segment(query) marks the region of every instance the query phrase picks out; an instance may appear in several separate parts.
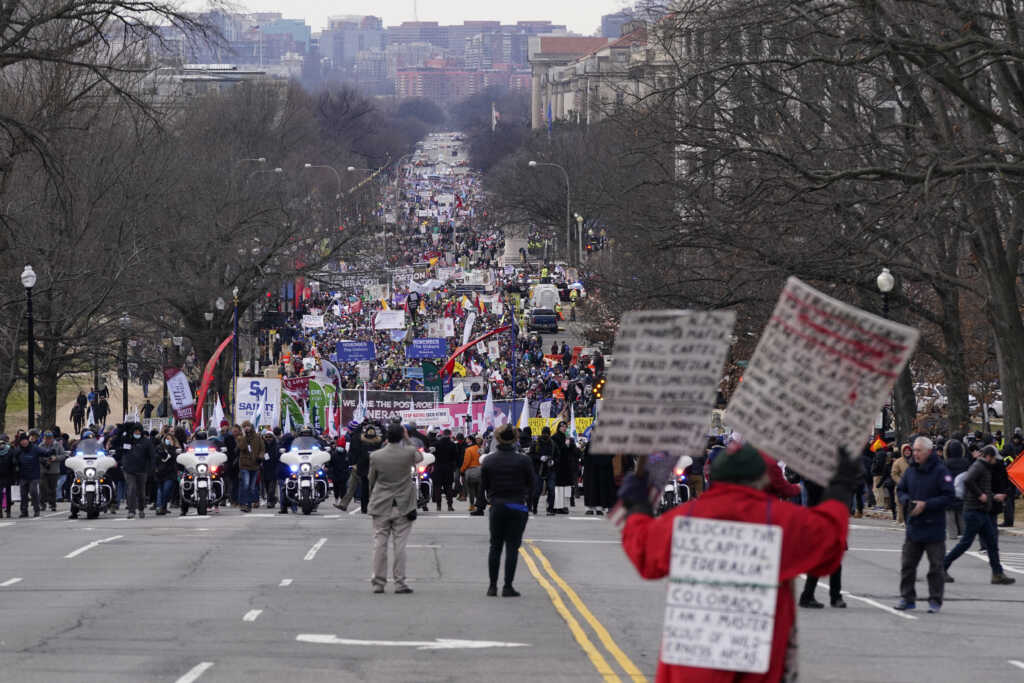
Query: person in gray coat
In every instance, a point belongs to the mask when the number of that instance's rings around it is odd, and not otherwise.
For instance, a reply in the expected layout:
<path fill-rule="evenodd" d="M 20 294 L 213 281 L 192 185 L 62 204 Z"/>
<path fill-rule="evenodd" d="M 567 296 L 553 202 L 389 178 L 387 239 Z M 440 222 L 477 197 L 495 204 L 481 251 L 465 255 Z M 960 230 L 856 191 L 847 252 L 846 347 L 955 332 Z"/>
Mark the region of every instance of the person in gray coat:
<path fill-rule="evenodd" d="M 370 454 L 368 479 L 371 490 L 368 509 L 373 521 L 374 551 L 372 584 L 374 593 L 383 593 L 387 580 L 387 548 L 389 539 L 393 539 L 394 549 L 393 578 L 396 585 L 395 594 L 406 594 L 414 592 L 406 583 L 406 546 L 416 514 L 417 502 L 417 490 L 412 478 L 412 469 L 424 458 L 417 448 L 401 445 L 406 433 L 404 427 L 398 423 L 392 423 L 386 428 L 388 445 Z M 364 438 L 373 427 L 368 427 L 364 432 Z"/>

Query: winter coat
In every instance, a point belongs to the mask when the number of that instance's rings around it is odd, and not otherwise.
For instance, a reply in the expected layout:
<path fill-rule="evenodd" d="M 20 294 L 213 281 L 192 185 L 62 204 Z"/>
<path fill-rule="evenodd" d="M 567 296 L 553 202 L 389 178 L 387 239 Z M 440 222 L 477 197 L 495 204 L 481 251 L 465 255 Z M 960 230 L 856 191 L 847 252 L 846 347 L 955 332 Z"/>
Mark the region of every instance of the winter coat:
<path fill-rule="evenodd" d="M 254 430 L 247 433 L 243 432 L 237 443 L 239 457 L 238 464 L 240 470 L 255 471 L 259 469 L 264 460 L 264 455 L 265 451 L 263 438 Z"/>
<path fill-rule="evenodd" d="M 787 646 L 796 621 L 793 581 L 802 573 L 824 577 L 839 568 L 846 543 L 849 511 L 844 503 L 830 499 L 815 507 L 804 507 L 775 499 L 771 493 L 727 482 L 719 482 L 697 499 L 675 508 L 656 518 L 634 513 L 627 519 L 622 536 L 623 548 L 641 576 L 648 579 L 659 579 L 668 575 L 671 556 L 672 535 L 675 518 L 680 515 L 763 524 L 770 523 L 783 529 L 779 582 L 769 671 L 763 674 L 743 674 L 671 665 L 659 661 L 656 680 L 660 683 L 724 683 L 739 680 L 749 683 L 773 683 L 781 680 L 786 662 Z"/>
<path fill-rule="evenodd" d="M 457 449 L 453 441 L 449 437 L 445 437 L 439 440 L 435 448 L 434 476 L 446 476 L 450 479 L 453 473 L 458 470 L 461 464 L 458 460 L 458 456 Z"/>
<path fill-rule="evenodd" d="M 161 442 L 155 449 L 156 456 L 155 465 L 155 476 L 157 481 L 164 481 L 175 480 L 177 477 L 177 450 L 173 444 L 167 445 Z"/>
<path fill-rule="evenodd" d="M 900 480 L 896 490 L 900 503 L 908 507 L 912 501 L 924 501 L 926 505 L 924 511 L 916 516 L 910 516 L 908 508 L 907 516 L 906 537 L 913 542 L 930 543 L 944 541 L 946 536 L 946 518 L 945 511 L 954 503 L 955 495 L 952 477 L 935 452 L 922 464 L 912 463 Z"/>
<path fill-rule="evenodd" d="M 15 461 L 17 465 L 18 473 L 18 477 L 22 480 L 38 480 L 41 476 L 42 459 L 46 453 L 36 445 L 31 444 L 26 448 L 18 447 L 15 451 Z"/>
<path fill-rule="evenodd" d="M 902 455 L 894 459 L 890 473 L 893 482 L 898 485 L 904 475 L 910 466 L 910 461 Z"/>
<path fill-rule="evenodd" d="M 152 442 L 148 437 L 144 436 L 137 440 L 129 436 L 125 443 L 130 445 L 130 449 L 125 450 L 122 463 L 125 474 L 148 474 L 153 468 L 157 459 L 155 448 Z"/>
<path fill-rule="evenodd" d="M 39 444 L 39 448 L 46 454 L 41 465 L 43 474 L 58 475 L 61 473 L 64 461 L 68 456 L 61 441 L 54 439 L 52 443 L 48 446 L 41 442 Z M 50 462 L 51 457 L 55 459 Z"/>
<path fill-rule="evenodd" d="M 614 505 L 616 498 L 616 489 L 614 480 L 613 455 L 597 454 L 591 454 L 589 444 L 583 452 L 583 469 L 584 503 L 586 507 L 603 508 L 609 508 Z"/>
<path fill-rule="evenodd" d="M 17 464 L 15 457 L 15 449 L 8 444 L 0 445 L 0 481 L 7 480 L 11 480 L 16 476 Z"/>
<path fill-rule="evenodd" d="M 278 469 L 280 465 L 280 449 L 277 438 L 268 440 L 264 440 L 264 459 L 262 463 L 262 475 L 264 480 L 271 481 L 278 479 Z"/>

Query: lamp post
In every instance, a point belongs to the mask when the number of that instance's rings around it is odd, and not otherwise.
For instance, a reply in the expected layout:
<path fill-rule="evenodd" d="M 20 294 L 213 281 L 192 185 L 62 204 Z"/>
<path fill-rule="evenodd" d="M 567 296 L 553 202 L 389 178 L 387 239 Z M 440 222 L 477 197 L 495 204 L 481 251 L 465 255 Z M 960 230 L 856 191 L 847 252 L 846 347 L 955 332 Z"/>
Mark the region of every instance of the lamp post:
<path fill-rule="evenodd" d="M 535 168 L 539 166 L 549 166 L 557 168 L 562 172 L 566 186 L 566 242 L 565 255 L 567 262 L 571 260 L 571 253 L 570 249 L 571 233 L 570 196 L 570 182 L 568 174 L 565 168 L 558 164 L 547 162 L 538 162 L 534 160 L 530 160 L 527 165 L 531 168 Z"/>
<path fill-rule="evenodd" d="M 276 167 L 273 169 L 262 169 L 254 171 L 247 176 L 246 182 L 247 182 L 257 175 L 266 173 L 281 174 L 284 172 L 282 167 Z"/>
<path fill-rule="evenodd" d="M 236 285 L 232 290 L 233 300 L 233 372 L 232 393 L 231 391 L 232 400 L 231 407 L 234 403 L 235 393 L 237 389 L 237 382 L 239 366 L 239 351 L 238 328 L 238 302 L 239 289 Z"/>
<path fill-rule="evenodd" d="M 27 321 L 27 372 L 28 394 L 28 429 L 35 428 L 35 402 L 34 371 L 34 324 L 32 304 L 32 290 L 37 281 L 37 276 L 30 265 L 26 265 L 20 277 L 21 281 L 26 291 L 26 297 L 27 307 L 26 311 Z"/>
<path fill-rule="evenodd" d="M 122 390 L 122 423 L 127 419 L 128 411 L 128 332 L 131 321 L 126 311 L 119 319 L 119 325 L 121 330 Z"/>
<path fill-rule="evenodd" d="M 208 329 L 212 331 L 212 323 L 214 316 L 213 311 L 204 312 L 204 318 L 208 323 Z"/>
<path fill-rule="evenodd" d="M 335 176 L 337 184 L 337 191 L 335 199 L 339 200 L 342 194 L 342 182 L 340 174 L 333 166 L 327 165 L 317 165 L 309 163 L 305 163 L 303 169 L 326 169 L 332 171 Z"/>
<path fill-rule="evenodd" d="M 163 375 L 164 371 L 168 366 L 168 357 L 169 349 L 173 342 L 173 338 L 166 338 L 162 340 L 162 360 L 161 375 Z M 162 413 L 165 420 L 169 417 L 168 407 L 168 396 L 166 379 L 163 379 Z"/>
<path fill-rule="evenodd" d="M 876 284 L 878 289 L 882 295 L 882 316 L 887 319 L 889 315 L 889 293 L 893 290 L 895 283 L 894 277 L 888 268 L 883 268 L 881 272 L 876 279 Z M 890 395 L 890 410 L 892 414 L 894 428 L 898 437 L 899 431 L 896 427 L 896 417 L 895 410 L 896 406 L 895 397 L 895 391 Z M 883 415 L 883 430 L 885 427 L 884 413 Z M 896 442 L 899 443 L 899 438 Z"/>
<path fill-rule="evenodd" d="M 575 214 L 577 225 L 578 255 L 578 260 L 577 265 L 582 267 L 583 259 L 583 225 L 584 217 L 578 214 Z"/>

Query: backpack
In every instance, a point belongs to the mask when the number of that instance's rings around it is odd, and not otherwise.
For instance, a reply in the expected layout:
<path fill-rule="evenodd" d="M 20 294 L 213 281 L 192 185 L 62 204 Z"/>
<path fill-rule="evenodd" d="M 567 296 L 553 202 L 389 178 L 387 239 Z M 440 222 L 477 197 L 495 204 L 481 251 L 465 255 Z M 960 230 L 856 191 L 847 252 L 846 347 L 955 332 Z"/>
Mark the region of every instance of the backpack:
<path fill-rule="evenodd" d="M 955 498 L 959 500 L 963 500 L 965 496 L 965 480 L 967 475 L 966 471 L 957 475 L 954 481 Z"/>

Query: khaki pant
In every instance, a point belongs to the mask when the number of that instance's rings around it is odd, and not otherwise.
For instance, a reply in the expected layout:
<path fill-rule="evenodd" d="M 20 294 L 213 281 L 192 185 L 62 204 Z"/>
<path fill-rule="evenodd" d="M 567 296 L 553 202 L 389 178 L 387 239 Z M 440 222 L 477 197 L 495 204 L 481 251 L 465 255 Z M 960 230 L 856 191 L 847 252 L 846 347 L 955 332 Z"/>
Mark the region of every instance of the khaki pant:
<path fill-rule="evenodd" d="M 406 588 L 406 546 L 413 524 L 395 508 L 391 516 L 373 516 L 374 546 L 373 571 L 372 585 L 384 587 L 387 582 L 388 538 L 393 539 L 393 579 L 397 588 Z"/>
<path fill-rule="evenodd" d="M 873 478 L 873 482 L 874 496 L 876 501 L 876 505 L 880 507 L 889 508 L 889 494 L 888 489 L 880 486 L 881 483 L 884 477 L 880 475 L 875 475 Z"/>

